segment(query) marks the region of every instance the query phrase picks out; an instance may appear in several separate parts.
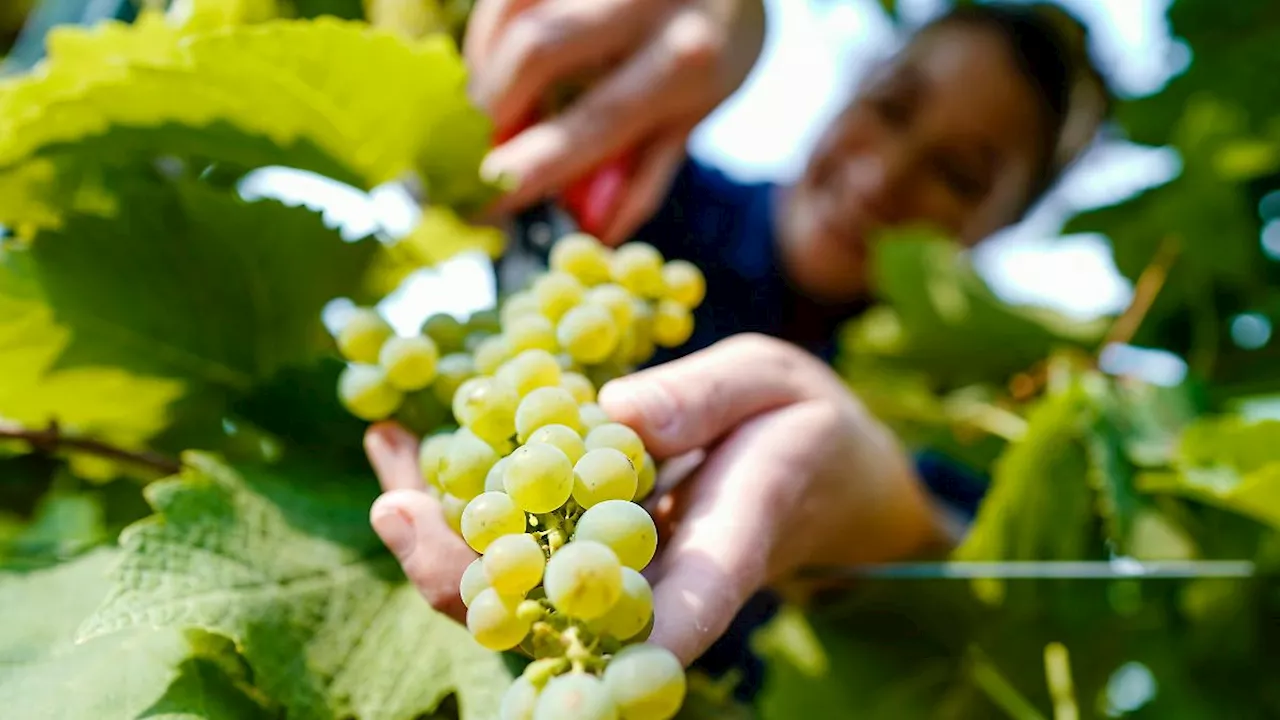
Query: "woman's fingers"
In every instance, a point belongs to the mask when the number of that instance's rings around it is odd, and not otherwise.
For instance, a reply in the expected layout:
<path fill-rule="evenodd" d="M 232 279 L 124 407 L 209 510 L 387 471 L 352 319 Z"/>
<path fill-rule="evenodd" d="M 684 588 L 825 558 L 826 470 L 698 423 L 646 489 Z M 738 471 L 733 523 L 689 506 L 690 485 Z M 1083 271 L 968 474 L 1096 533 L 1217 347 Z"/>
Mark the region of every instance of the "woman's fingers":
<path fill-rule="evenodd" d="M 464 621 L 466 611 L 459 594 L 459 583 L 466 568 L 477 556 L 445 522 L 439 502 L 425 492 L 413 490 L 393 490 L 380 497 L 372 506 L 370 519 L 375 531 L 399 561 L 407 577 L 435 609 L 460 621 Z"/>
<path fill-rule="evenodd" d="M 672 181 L 685 157 L 688 129 L 681 128 L 665 134 L 649 145 L 642 154 L 642 158 L 631 177 L 626 181 L 623 197 L 600 239 L 607 245 L 616 246 L 632 236 L 638 228 L 656 212 L 669 191 Z"/>
<path fill-rule="evenodd" d="M 379 537 L 398 559 L 406 575 L 435 608 L 460 620 L 466 616 L 459 595 L 459 582 L 463 571 L 476 555 L 446 523 L 440 502 L 426 492 L 417 466 L 418 441 L 396 423 L 376 423 L 365 434 L 365 448 L 385 493 L 371 507 L 370 522 Z"/>
<path fill-rule="evenodd" d="M 384 491 L 400 489 L 409 489 L 420 490 L 424 488 L 423 480 L 419 471 L 417 458 L 419 445 L 417 439 L 397 424 L 390 422 L 382 422 L 371 426 L 366 432 L 364 441 L 366 452 Z"/>
<path fill-rule="evenodd" d="M 755 335 L 739 335 L 688 356 L 605 384 L 599 394 L 599 403 L 609 416 L 635 429 L 655 458 L 666 458 L 708 446 L 752 416 L 777 407 L 832 391 L 826 372 L 817 359 L 782 341 Z"/>
<path fill-rule="evenodd" d="M 659 35 L 630 58 L 618 70 L 600 80 L 563 112 L 532 126 L 492 152 L 485 160 L 484 173 L 489 176 L 507 176 L 516 187 L 500 205 L 508 211 L 551 195 L 623 151 L 665 133 L 674 126 L 688 127 L 690 117 L 701 117 L 715 105 L 706 88 L 715 81 L 715 64 L 719 51 L 704 17 L 688 11 L 679 11 L 664 25 Z"/>

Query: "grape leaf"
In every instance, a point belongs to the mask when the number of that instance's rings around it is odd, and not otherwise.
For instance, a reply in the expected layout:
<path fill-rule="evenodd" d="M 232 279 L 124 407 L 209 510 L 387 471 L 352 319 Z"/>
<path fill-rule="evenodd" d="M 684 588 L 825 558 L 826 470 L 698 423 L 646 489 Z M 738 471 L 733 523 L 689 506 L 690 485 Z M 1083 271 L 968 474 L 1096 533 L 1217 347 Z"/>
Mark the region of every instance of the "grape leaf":
<path fill-rule="evenodd" d="M 1270 420 L 1250 422 L 1238 417 L 1227 417 L 1203 419 L 1187 428 L 1182 437 L 1172 471 L 1146 473 L 1138 477 L 1139 488 L 1146 492 L 1182 495 L 1247 516 L 1280 530 L 1280 421 Z"/>
<path fill-rule="evenodd" d="M 1211 0 L 1180 0 L 1170 4 L 1168 16 L 1174 33 L 1189 44 L 1193 57 L 1190 66 L 1159 93 L 1120 104 L 1116 114 L 1136 142 L 1160 145 L 1167 141 L 1185 107 L 1197 96 L 1207 92 L 1238 105 L 1249 114 L 1252 128 L 1263 131 L 1276 113 L 1275 97 L 1280 96 L 1280 57 L 1273 51 L 1280 41 L 1280 12 L 1270 0 L 1240 0 L 1227 5 Z"/>
<path fill-rule="evenodd" d="M 955 559 L 970 561 L 1035 560 L 1078 560 L 1102 558 L 1092 490 L 1086 478 L 1090 468 L 1087 447 L 1088 430 L 1096 419 L 1096 407 L 1083 386 L 1077 381 L 1044 398 L 1029 414 L 1025 436 L 1009 446 L 994 466 L 991 488 L 964 543 L 955 552 Z"/>
<path fill-rule="evenodd" d="M 928 231 L 906 230 L 887 235 L 877 244 L 874 263 L 877 293 L 888 307 L 849 324 L 842 335 L 842 366 L 865 356 L 899 369 L 925 371 L 938 384 L 952 386 L 985 381 L 1001 384 L 1012 374 L 1030 367 L 1059 345 L 1087 345 L 1099 339 L 1101 325 L 1074 323 L 1046 311 L 1012 308 L 995 297 L 955 245 Z"/>
<path fill-rule="evenodd" d="M 309 362 L 332 346 L 319 317 L 324 304 L 356 289 L 376 242 L 345 243 L 312 212 L 267 201 L 248 203 L 195 182 L 139 183 L 125 192 L 118 218 L 72 216 L 61 230 L 41 232 L 30 249 L 39 280 L 58 320 L 73 332 L 70 344 L 58 362 L 62 366 L 114 364 L 129 370 L 233 390 L 246 390 L 288 365 Z"/>
<path fill-rule="evenodd" d="M 478 177 L 478 164 L 489 139 L 475 132 L 486 120 L 465 98 L 465 70 L 451 39 L 436 36 L 414 44 L 359 23 L 326 17 L 313 20 L 281 20 L 187 35 L 156 20 L 140 20 L 134 27 L 109 24 L 95 30 L 63 29 L 51 41 L 50 61 L 44 72 L 23 78 L 0 97 L 0 165 L 16 166 L 34 154 L 104 133 L 109 127 L 152 128 L 172 125 L 185 126 L 189 138 L 202 128 L 230 126 L 245 134 L 266 138 L 282 149 L 275 163 L 316 170 L 314 153 L 287 154 L 288 147 L 317 148 L 369 187 L 397 178 L 415 167 L 426 148 L 450 148 L 451 153 L 434 155 L 433 176 Z M 94 69 L 105 64 L 110 72 Z"/>
<path fill-rule="evenodd" d="M 1245 309 L 1265 287 L 1266 260 L 1258 239 L 1261 224 L 1242 183 L 1275 168 L 1251 171 L 1240 177 L 1224 168 L 1219 161 L 1222 153 L 1251 140 L 1246 134 L 1246 118 L 1237 108 L 1211 97 L 1198 97 L 1187 105 L 1171 140 L 1184 158 L 1181 176 L 1122 203 L 1081 214 L 1068 222 L 1066 232 L 1099 232 L 1112 241 L 1117 269 L 1128 278 L 1136 280 L 1153 260 L 1166 240 L 1176 243 L 1178 256 L 1135 341 L 1185 353 L 1189 348 L 1184 342 L 1170 347 L 1169 341 L 1177 336 L 1168 325 L 1199 321 L 1216 333 L 1221 315 Z M 1229 300 L 1232 305 L 1215 307 L 1220 298 Z M 1207 341 L 1217 342 L 1216 334 Z"/>
<path fill-rule="evenodd" d="M 120 559 L 115 550 L 99 550 L 64 565 L 24 575 L 0 574 L 0 607 L 7 609 L 0 617 L 0 704 L 8 715 L 26 720 L 133 720 L 144 716 L 172 720 L 265 720 L 269 715 L 224 668 L 234 664 L 209 652 L 216 646 L 208 643 L 195 644 L 180 631 L 136 628 L 80 644 L 75 643 L 76 628 L 106 594 L 108 569 Z"/>
<path fill-rule="evenodd" d="M 43 427 L 55 419 L 69 433 L 91 436 L 133 450 L 166 426 L 168 405 L 183 392 L 183 384 L 175 380 L 145 376 L 97 363 L 74 368 L 55 369 L 54 363 L 70 343 L 71 332 L 56 321 L 37 282 L 28 251 L 0 247 L 0 378 L 0 417 L 32 427 Z"/>
<path fill-rule="evenodd" d="M 189 468 L 178 478 L 149 486 L 148 499 L 160 514 L 129 529 L 120 538 L 126 554 L 113 591 L 83 631 L 86 638 L 141 625 L 200 628 L 236 640 L 264 692 L 299 717 L 409 720 L 433 709 L 446 695 L 457 693 L 463 718 L 491 718 L 510 677 L 498 655 L 480 649 L 461 627 L 431 609 L 407 583 L 368 525 L 367 512 L 375 493 L 374 483 L 303 467 L 233 471 L 200 454 L 188 454 Z"/>

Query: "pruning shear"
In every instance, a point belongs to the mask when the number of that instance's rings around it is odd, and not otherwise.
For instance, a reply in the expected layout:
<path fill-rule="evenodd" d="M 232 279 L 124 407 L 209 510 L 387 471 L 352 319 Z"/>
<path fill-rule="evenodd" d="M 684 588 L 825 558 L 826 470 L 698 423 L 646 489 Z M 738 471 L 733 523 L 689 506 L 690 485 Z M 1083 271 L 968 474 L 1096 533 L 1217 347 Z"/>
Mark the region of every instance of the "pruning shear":
<path fill-rule="evenodd" d="M 497 265 L 497 281 L 499 293 L 524 287 L 530 276 L 546 269 L 551 245 L 558 237 L 577 231 L 599 236 L 615 213 L 630 180 L 635 164 L 635 152 L 628 150 L 595 168 L 566 188 L 556 200 L 541 202 L 517 214 L 513 220 L 511 231 L 512 241 Z M 533 114 L 526 121 L 495 137 L 496 144 L 501 144 L 538 121 L 539 115 Z"/>

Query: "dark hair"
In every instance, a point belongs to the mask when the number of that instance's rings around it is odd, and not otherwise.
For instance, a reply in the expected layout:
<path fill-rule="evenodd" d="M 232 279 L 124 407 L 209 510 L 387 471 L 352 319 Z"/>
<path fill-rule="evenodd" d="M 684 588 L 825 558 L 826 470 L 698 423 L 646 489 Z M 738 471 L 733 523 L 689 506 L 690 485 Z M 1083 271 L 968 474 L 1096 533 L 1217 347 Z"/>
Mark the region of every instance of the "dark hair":
<path fill-rule="evenodd" d="M 920 31 L 922 35 L 936 28 L 962 25 L 994 31 L 1006 41 L 1016 64 L 1027 78 L 1040 101 L 1047 122 L 1041 171 L 1029 194 L 1027 205 L 1034 203 L 1057 179 L 1065 168 L 1082 153 L 1110 111 L 1110 94 L 1104 80 L 1092 62 L 1087 47 L 1087 28 L 1060 7 L 1044 4 L 983 3 L 961 5 L 933 20 Z"/>

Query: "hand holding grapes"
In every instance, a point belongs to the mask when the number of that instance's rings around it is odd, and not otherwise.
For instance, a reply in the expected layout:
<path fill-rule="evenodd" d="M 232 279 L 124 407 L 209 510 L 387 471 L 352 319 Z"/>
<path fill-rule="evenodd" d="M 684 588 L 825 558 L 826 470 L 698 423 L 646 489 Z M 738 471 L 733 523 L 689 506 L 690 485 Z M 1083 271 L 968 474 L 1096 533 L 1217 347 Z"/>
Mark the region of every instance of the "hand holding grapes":
<path fill-rule="evenodd" d="M 831 370 L 804 351 L 776 339 L 743 334 L 676 361 L 617 380 L 601 388 L 599 402 L 611 417 L 635 429 L 655 458 L 667 458 L 705 447 L 708 454 L 697 470 L 657 504 L 658 526 L 669 530 L 649 573 L 654 589 L 655 625 L 650 641 L 671 649 L 687 665 L 719 638 L 749 595 L 804 565 L 885 561 L 903 558 L 945 541 L 908 460 L 889 431 L 872 418 Z"/>

